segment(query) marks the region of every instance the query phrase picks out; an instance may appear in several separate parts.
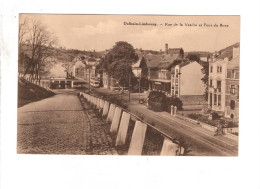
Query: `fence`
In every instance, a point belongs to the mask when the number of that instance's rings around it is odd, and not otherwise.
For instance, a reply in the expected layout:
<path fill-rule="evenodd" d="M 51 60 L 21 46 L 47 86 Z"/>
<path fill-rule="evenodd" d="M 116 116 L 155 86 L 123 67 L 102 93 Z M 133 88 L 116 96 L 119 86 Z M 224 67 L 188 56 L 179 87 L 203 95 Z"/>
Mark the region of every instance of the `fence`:
<path fill-rule="evenodd" d="M 106 123 L 110 124 L 110 133 L 115 136 L 115 146 L 118 147 L 122 146 L 128 143 L 127 150 L 127 155 L 146 155 L 151 148 L 151 140 L 156 140 L 157 144 L 155 148 L 157 148 L 158 154 L 165 156 L 169 156 L 184 155 L 187 149 L 178 141 L 165 133 L 160 131 L 152 125 L 146 122 L 137 116 L 124 109 L 98 97 L 96 97 L 86 93 L 80 92 L 79 95 L 86 99 L 87 102 L 99 112 L 102 116 L 106 118 Z M 134 122 L 134 127 L 131 126 L 130 122 Z"/>
<path fill-rule="evenodd" d="M 29 75 L 28 74 L 24 76 L 22 73 L 18 73 L 18 77 L 21 78 L 23 78 L 29 82 L 39 86 L 46 89 L 46 90 L 51 91 L 52 91 L 50 88 L 51 83 L 48 81 L 43 81 L 35 79 Z"/>

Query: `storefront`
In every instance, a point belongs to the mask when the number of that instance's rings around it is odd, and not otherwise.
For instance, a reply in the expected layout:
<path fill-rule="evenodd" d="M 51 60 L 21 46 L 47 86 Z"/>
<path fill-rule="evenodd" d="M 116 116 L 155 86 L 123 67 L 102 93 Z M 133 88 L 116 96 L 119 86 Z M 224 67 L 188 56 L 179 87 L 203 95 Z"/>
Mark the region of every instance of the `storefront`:
<path fill-rule="evenodd" d="M 153 90 L 166 93 L 166 94 L 170 94 L 171 88 L 171 82 L 170 80 L 154 79 L 150 79 L 149 82 L 149 89 L 152 90 Z"/>

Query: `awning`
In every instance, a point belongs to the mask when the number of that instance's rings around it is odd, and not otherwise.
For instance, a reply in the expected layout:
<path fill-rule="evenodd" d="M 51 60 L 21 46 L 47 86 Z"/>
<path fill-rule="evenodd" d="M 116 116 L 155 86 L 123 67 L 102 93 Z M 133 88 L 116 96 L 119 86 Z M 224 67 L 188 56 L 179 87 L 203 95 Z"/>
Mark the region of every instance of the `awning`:
<path fill-rule="evenodd" d="M 150 79 L 150 81 L 159 82 L 159 84 L 162 83 L 171 83 L 171 80 L 157 79 Z"/>

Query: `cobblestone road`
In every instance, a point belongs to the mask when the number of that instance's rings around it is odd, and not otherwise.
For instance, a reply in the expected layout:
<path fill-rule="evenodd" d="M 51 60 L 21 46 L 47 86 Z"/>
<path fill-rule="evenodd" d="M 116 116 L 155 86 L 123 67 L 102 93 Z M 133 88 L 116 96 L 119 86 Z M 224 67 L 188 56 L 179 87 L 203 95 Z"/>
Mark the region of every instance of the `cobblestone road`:
<path fill-rule="evenodd" d="M 49 98 L 28 104 L 18 109 L 17 152 L 17 153 L 50 154 L 113 154 L 117 154 L 114 148 L 112 148 L 111 138 L 108 137 L 102 129 L 102 122 L 98 122 L 98 118 L 93 115 L 88 116 L 87 112 L 88 107 L 82 105 L 77 96 L 72 94 L 59 94 Z"/>

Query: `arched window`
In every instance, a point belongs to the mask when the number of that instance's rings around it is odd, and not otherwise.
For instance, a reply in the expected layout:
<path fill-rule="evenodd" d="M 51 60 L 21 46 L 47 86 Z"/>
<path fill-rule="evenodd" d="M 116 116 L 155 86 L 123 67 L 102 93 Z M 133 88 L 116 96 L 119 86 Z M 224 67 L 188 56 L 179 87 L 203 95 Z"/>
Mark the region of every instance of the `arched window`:
<path fill-rule="evenodd" d="M 230 102 L 230 107 L 233 111 L 235 108 L 235 102 L 236 101 L 232 100 Z"/>

